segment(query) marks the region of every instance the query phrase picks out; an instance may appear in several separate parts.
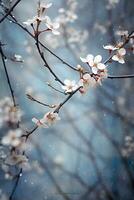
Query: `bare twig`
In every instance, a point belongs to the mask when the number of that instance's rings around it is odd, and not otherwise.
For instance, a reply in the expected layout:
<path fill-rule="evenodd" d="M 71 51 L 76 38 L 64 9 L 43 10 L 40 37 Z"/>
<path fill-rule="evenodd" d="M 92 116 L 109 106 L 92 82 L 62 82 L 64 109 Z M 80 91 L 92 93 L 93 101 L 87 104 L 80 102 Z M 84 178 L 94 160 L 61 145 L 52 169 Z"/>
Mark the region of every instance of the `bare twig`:
<path fill-rule="evenodd" d="M 6 14 L 0 19 L 0 23 L 2 23 L 7 17 L 7 16 L 11 14 L 11 13 L 17 5 L 21 0 L 17 0 L 14 4 L 10 9 L 6 8 Z"/>
<path fill-rule="evenodd" d="M 16 107 L 16 103 L 13 89 L 12 88 L 9 76 L 6 65 L 5 60 L 5 56 L 0 42 L 0 50 L 2 61 L 4 68 L 7 80 L 8 85 L 9 87 L 13 102 L 14 107 Z"/>

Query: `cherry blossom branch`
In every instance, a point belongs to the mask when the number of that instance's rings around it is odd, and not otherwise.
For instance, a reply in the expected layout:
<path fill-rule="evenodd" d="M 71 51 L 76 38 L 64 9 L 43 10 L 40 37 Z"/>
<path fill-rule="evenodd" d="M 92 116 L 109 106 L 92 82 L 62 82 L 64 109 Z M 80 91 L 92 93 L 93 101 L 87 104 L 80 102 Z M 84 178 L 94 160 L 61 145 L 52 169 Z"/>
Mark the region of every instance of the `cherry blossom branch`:
<path fill-rule="evenodd" d="M 79 69 L 75 68 L 68 63 L 62 59 L 47 47 L 39 40 L 38 39 L 38 43 L 51 54 L 59 60 L 64 64 L 71 68 L 72 69 L 76 71 L 79 71 L 77 70 Z M 11 21 L 17 25 L 30 35 L 34 40 L 35 38 L 31 32 L 29 30 L 19 23 L 18 22 L 15 17 L 10 14 L 10 16 L 11 16 L 13 20 L 11 20 Z M 131 78 L 129 77 L 133 78 L 133 75 L 122 75 L 122 77 L 118 76 L 113 76 L 109 75 L 108 78 L 112 79 L 121 78 Z M 129 40 L 131 37 L 131 36 L 134 32 L 133 30 L 129 35 L 127 39 L 125 41 L 121 46 L 120 48 L 124 47 L 129 41 Z M 107 64 L 111 59 L 113 55 L 109 55 L 111 56 L 109 58 L 105 60 L 104 64 Z M 7 18 L 9 20 L 11 19 Z"/>
<path fill-rule="evenodd" d="M 75 68 L 60 57 L 47 47 L 39 40 L 38 39 L 38 43 L 52 55 L 55 57 L 61 62 L 65 65 L 69 67 L 71 69 L 75 71 L 78 71 L 77 68 Z M 10 17 L 13 19 L 6 18 L 11 21 L 13 21 L 11 22 L 17 25 L 26 32 L 34 39 L 35 39 L 34 35 L 25 27 L 19 23 L 18 22 L 15 17 L 11 14 L 10 13 Z"/>
<path fill-rule="evenodd" d="M 32 101 L 38 102 L 37 103 L 50 108 L 55 108 L 56 106 L 57 105 L 52 105 L 46 104 L 42 102 L 41 102 L 33 97 L 29 94 L 26 94 L 29 100 L 30 99 Z"/>
<path fill-rule="evenodd" d="M 38 32 L 36 36 L 35 35 L 36 41 L 35 45 L 37 46 L 38 53 L 39 53 L 45 65 L 53 76 L 54 76 L 56 81 L 57 81 L 61 84 L 64 85 L 64 84 L 57 75 L 56 75 L 48 64 L 44 56 L 44 54 L 41 50 L 39 45 L 38 36 Z M 37 29 L 37 31 L 38 31 L 38 30 Z"/>
<path fill-rule="evenodd" d="M 2 23 L 8 16 L 8 15 L 12 14 L 11 13 L 17 5 L 21 0 L 17 0 L 14 4 L 10 9 L 6 8 L 5 10 L 6 14 L 0 19 L 0 23 Z"/>
<path fill-rule="evenodd" d="M 49 83 L 47 83 L 48 86 L 54 90 L 62 94 L 66 95 L 67 94 L 63 92 L 54 87 Z"/>
<path fill-rule="evenodd" d="M 125 75 L 117 76 L 113 76 L 109 75 L 108 78 L 110 79 L 114 79 L 127 78 L 134 78 L 134 74 L 130 74 L 132 75 Z"/>
<path fill-rule="evenodd" d="M 6 56 L 5 56 L 2 48 L 2 44 L 0 42 L 0 50 L 2 61 L 6 76 L 8 85 L 10 90 L 11 95 L 14 107 L 16 107 L 17 104 L 16 103 L 13 89 L 12 88 L 9 76 L 6 65 L 5 60 Z"/>
<path fill-rule="evenodd" d="M 119 46 L 118 50 L 122 48 L 128 43 L 131 38 L 132 34 L 133 36 L 134 31 L 131 31 L 129 35 L 126 37 L 124 42 Z M 108 57 L 110 58 L 107 58 L 104 62 L 104 64 L 106 64 L 111 61 L 112 58 L 114 54 L 114 52 L 118 51 L 116 50 Z M 115 46 L 116 46 L 116 45 L 115 44 Z"/>
<path fill-rule="evenodd" d="M 61 103 L 59 105 L 53 112 L 55 113 L 59 113 L 59 111 L 63 106 L 66 102 L 70 100 L 74 94 L 78 92 L 81 87 L 81 86 L 77 88 L 77 89 L 67 96 L 67 98 Z M 27 134 L 22 135 L 22 137 L 26 137 L 28 139 L 30 135 L 32 135 L 38 128 L 38 126 L 36 126 L 30 131 L 25 131 Z"/>
<path fill-rule="evenodd" d="M 74 91 L 61 103 L 59 105 L 54 111 L 54 113 L 58 113 L 62 106 L 68 101 L 72 98 L 72 96 L 80 90 L 81 86 L 79 87 Z"/>

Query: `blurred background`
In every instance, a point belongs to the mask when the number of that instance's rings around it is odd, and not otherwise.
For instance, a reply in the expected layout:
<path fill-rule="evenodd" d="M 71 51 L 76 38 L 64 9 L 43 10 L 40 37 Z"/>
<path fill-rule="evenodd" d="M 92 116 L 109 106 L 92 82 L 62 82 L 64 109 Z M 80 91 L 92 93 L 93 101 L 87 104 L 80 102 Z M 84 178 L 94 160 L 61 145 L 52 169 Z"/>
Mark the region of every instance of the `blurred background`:
<path fill-rule="evenodd" d="M 132 200 L 134 197 L 134 131 L 134 79 L 106 79 L 101 86 L 92 89 L 84 96 L 77 94 L 61 109 L 60 114 L 61 120 L 55 125 L 48 129 L 39 129 L 30 136 L 27 142 L 26 154 L 29 159 L 30 168 L 23 172 L 13 199 L 18 200 L 89 200 Z M 134 2 L 125 0 L 52 0 L 53 6 L 47 10 L 47 15 L 61 24 L 60 31 L 60 36 L 54 36 L 51 32 L 42 34 L 39 39 L 50 49 L 70 64 L 75 67 L 79 64 L 84 66 L 79 57 L 86 57 L 87 54 L 102 55 L 104 61 L 108 56 L 108 52 L 103 49 L 103 45 L 110 44 L 114 44 L 121 39 L 122 32 L 125 31 L 131 32 L 133 30 L 134 18 L 133 12 L 134 8 Z M 31 130 L 34 125 L 32 121 L 33 117 L 41 118 L 50 109 L 28 99 L 26 95 L 28 93 L 40 101 L 51 104 L 56 104 L 64 100 L 65 96 L 57 92 L 48 86 L 47 82 L 51 83 L 51 85 L 61 90 L 60 86 L 54 79 L 47 69 L 43 67 L 43 63 L 37 52 L 34 40 L 24 31 L 17 25 L 7 19 L 0 25 L 0 41 L 4 44 L 3 51 L 7 55 L 6 64 L 14 93 L 17 103 L 22 111 L 21 126 L 24 129 Z M 77 81 L 79 78 L 78 74 L 62 63 L 56 58 L 44 49 L 44 54 L 50 66 L 63 81 L 65 78 L 72 79 Z M 12 12 L 20 24 L 36 15 L 37 4 L 37 0 L 22 0 Z M 110 75 L 116 75 L 133 74 L 134 70 L 132 62 L 133 55 L 129 50 L 125 58 L 126 62 L 122 65 L 114 62 L 109 66 L 108 71 Z M 7 199 L 13 188 L 15 180 L 9 176 L 5 176 L 5 173 L 1 166 L 0 179 L 0 199 Z M 10 97 L 10 93 L 1 59 L 0 62 L 0 102 L 6 97 Z M 0 138 L 7 134 L 7 131 L 11 128 L 9 123 L 1 123 L 0 130 Z M 13 58 L 15 54 L 22 56 L 23 62 L 13 62 L 13 60 L 7 58 Z M 1 143 L 0 148 L 0 163 L 2 167 L 2 157 L 6 150 Z M 10 7 L 10 1 L 1 1 L 5 6 Z M 2 17 L 3 10 L 2 6 L 0 12 Z M 2 120 L 2 115 L 0 115 L 0 123 Z M 28 31 L 33 31 L 29 26 Z"/>

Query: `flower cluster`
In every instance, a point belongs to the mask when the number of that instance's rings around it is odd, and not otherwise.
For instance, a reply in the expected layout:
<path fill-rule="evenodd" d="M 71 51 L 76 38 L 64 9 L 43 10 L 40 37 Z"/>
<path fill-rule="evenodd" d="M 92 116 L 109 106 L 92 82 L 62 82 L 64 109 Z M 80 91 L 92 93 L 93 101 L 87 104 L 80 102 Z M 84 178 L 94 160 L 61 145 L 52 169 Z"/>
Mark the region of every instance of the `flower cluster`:
<path fill-rule="evenodd" d="M 38 33 L 40 33 L 46 31 L 51 31 L 54 35 L 58 35 L 61 33 L 58 30 L 60 26 L 59 23 L 55 22 L 52 22 L 52 21 L 49 16 L 45 16 L 47 15 L 43 16 L 43 15 L 46 10 L 47 9 L 51 7 L 52 5 L 52 3 L 47 4 L 41 3 L 39 3 L 37 15 L 32 18 L 33 19 L 29 19 L 26 21 L 22 23 L 28 26 L 32 25 L 33 27 L 34 23 L 36 25 L 35 32 L 36 35 L 36 31 L 38 31 Z M 38 29 L 39 26 L 42 21 L 43 23 L 48 28 L 42 31 L 36 30 Z"/>
<path fill-rule="evenodd" d="M 10 98 L 6 97 L 0 101 L 0 126 L 2 126 L 6 123 L 10 124 L 14 124 L 21 120 L 22 115 L 23 115 L 22 111 L 13 106 L 12 107 L 12 102 Z"/>
<path fill-rule="evenodd" d="M 20 129 L 14 129 L 16 130 L 11 130 L 6 134 L 8 135 L 5 135 L 2 139 L 1 143 L 4 145 L 8 145 L 7 146 L 11 145 L 13 147 L 17 147 L 21 144 L 22 140 L 21 142 L 22 130 Z"/>

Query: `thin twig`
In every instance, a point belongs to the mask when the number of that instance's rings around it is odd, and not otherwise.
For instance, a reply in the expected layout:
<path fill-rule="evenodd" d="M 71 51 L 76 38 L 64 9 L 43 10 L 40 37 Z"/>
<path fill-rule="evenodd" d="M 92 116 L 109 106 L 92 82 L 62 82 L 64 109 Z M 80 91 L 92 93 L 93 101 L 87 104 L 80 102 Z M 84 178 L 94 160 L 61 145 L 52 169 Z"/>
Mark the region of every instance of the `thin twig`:
<path fill-rule="evenodd" d="M 10 16 L 10 14 L 21 0 L 17 0 L 14 4 L 10 9 L 6 8 L 6 12 L 7 11 L 5 15 L 0 19 L 0 23 L 1 23 L 6 19 L 9 14 Z"/>
<path fill-rule="evenodd" d="M 12 98 L 14 107 L 16 107 L 16 103 L 13 89 L 12 88 L 9 76 L 6 65 L 5 60 L 5 56 L 0 42 L 0 50 L 2 61 L 4 68 L 7 80 L 10 91 Z"/>
<path fill-rule="evenodd" d="M 42 105 L 50 108 L 54 108 L 55 106 L 56 105 L 52 105 L 46 104 L 42 102 L 41 102 L 33 97 L 29 94 L 26 94 L 29 100 L 30 99 L 32 101 L 34 101 Z"/>

